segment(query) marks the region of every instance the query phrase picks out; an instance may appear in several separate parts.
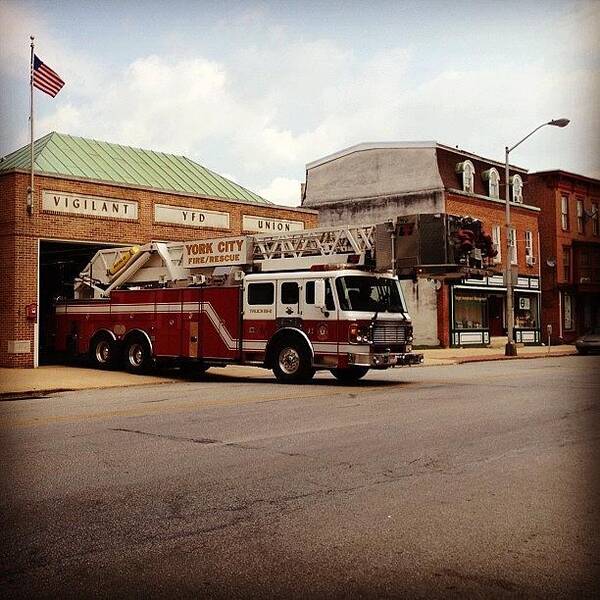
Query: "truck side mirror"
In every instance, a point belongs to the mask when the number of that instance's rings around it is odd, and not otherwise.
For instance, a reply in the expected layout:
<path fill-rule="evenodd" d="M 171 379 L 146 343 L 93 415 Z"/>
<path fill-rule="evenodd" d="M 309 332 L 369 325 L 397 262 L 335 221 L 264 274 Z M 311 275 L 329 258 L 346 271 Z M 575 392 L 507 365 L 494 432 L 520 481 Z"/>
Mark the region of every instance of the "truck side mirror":
<path fill-rule="evenodd" d="M 315 307 L 323 311 L 326 307 L 325 294 L 325 281 L 321 279 L 315 281 Z"/>

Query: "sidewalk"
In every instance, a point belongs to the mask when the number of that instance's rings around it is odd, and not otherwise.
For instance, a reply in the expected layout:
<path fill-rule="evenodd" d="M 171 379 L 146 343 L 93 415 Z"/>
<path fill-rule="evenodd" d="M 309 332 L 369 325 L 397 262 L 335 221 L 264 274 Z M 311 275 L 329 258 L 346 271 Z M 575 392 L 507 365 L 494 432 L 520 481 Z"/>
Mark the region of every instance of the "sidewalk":
<path fill-rule="evenodd" d="M 182 380 L 175 372 L 171 375 L 166 371 L 153 375 L 138 375 L 117 371 L 105 371 L 75 366 L 45 366 L 35 369 L 14 369 L 0 368 L 0 399 L 12 399 L 36 394 L 43 395 L 61 391 L 171 383 Z M 540 358 L 548 356 L 548 349 L 544 347 L 518 347 L 518 357 L 504 357 L 504 349 L 499 347 L 481 348 L 461 348 L 416 350 L 424 355 L 425 361 L 424 366 L 446 365 L 495 360 L 516 360 L 530 358 Z M 211 368 L 210 373 L 231 377 L 272 378 L 271 372 L 255 367 L 231 366 L 222 368 Z M 562 356 L 576 354 L 575 346 L 564 345 L 550 348 L 550 356 Z"/>
<path fill-rule="evenodd" d="M 549 356 L 564 356 L 577 354 L 576 350 L 574 345 L 551 346 L 549 353 L 547 347 L 543 346 L 528 346 L 518 347 L 518 355 L 515 357 L 506 357 L 504 354 L 504 347 L 466 348 L 441 348 L 417 350 L 415 351 L 423 354 L 425 359 L 425 366 L 435 365 L 458 364 L 473 362 L 504 360 L 515 360 L 531 358 L 541 358 Z"/>

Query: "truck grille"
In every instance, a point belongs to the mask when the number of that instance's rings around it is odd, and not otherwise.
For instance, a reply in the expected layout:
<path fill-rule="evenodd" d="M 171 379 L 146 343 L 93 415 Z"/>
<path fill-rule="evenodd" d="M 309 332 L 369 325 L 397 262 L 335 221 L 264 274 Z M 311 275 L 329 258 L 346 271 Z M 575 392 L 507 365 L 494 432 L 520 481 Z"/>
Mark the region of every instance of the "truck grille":
<path fill-rule="evenodd" d="M 386 345 L 397 344 L 402 344 L 406 343 L 406 326 L 395 322 L 377 322 L 373 329 L 373 343 L 376 344 Z"/>

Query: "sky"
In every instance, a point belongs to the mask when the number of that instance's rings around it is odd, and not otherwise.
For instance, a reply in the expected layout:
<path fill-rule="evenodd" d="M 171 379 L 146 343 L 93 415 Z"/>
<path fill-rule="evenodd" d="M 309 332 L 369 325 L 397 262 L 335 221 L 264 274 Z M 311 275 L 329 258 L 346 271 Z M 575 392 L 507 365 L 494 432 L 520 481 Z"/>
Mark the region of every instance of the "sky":
<path fill-rule="evenodd" d="M 258 2 L 155 0 L 50 1 L 0 0 L 0 156 L 29 142 L 29 35 L 35 35 L 36 54 L 67 82 L 55 99 L 35 89 L 35 138 L 53 131 L 184 155 L 279 204 L 298 206 L 307 163 L 360 142 L 433 140 L 503 162 L 505 145 L 512 146 L 539 124 L 561 117 L 572 119 L 568 128 L 545 127 L 511 153 L 511 162 L 532 171 L 559 168 L 600 179 L 600 0 L 507 0 L 337 1 L 320 0 Z"/>

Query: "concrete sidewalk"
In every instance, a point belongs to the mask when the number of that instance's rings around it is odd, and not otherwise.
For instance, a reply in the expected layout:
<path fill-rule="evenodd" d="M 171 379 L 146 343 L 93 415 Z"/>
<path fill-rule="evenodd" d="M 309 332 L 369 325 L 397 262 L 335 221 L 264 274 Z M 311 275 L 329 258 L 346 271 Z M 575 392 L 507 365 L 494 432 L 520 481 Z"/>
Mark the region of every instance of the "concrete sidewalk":
<path fill-rule="evenodd" d="M 33 394 L 43 395 L 61 391 L 147 385 L 155 385 L 185 380 L 177 371 L 164 370 L 152 375 L 138 375 L 117 371 L 104 371 L 76 366 L 44 366 L 36 369 L 0 369 L 0 399 L 7 399 L 23 397 L 29 397 Z M 544 347 L 519 347 L 517 357 L 505 358 L 503 348 L 496 347 L 484 348 L 458 348 L 417 350 L 424 354 L 425 362 L 423 366 L 446 365 L 495 360 L 516 360 L 528 358 L 540 358 L 548 356 L 548 349 Z M 237 366 L 231 366 L 220 368 L 210 368 L 210 374 L 236 378 L 272 378 L 272 372 L 257 367 Z M 576 354 L 575 346 L 565 345 L 550 348 L 549 356 L 562 356 Z"/>

